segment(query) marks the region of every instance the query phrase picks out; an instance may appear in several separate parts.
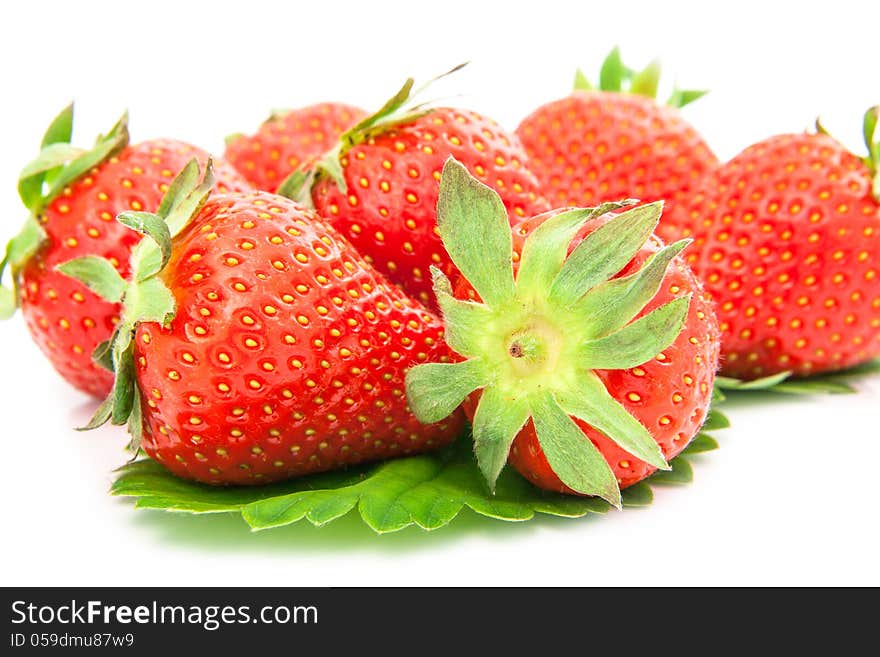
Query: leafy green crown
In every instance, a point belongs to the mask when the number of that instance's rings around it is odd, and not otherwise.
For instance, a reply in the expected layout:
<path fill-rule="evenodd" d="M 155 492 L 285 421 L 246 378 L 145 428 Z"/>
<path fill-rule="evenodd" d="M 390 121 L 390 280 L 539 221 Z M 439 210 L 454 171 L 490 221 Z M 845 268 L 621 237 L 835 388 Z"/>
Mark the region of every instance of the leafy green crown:
<path fill-rule="evenodd" d="M 587 91 L 592 90 L 629 93 L 655 99 L 657 96 L 662 67 L 658 59 L 652 60 L 641 72 L 628 67 L 623 63 L 619 48 L 615 47 L 606 58 L 601 66 L 598 87 L 593 86 L 580 68 L 575 72 L 574 87 L 575 91 Z M 706 90 L 685 90 L 675 87 L 666 104 L 680 109 L 706 95 Z"/>
<path fill-rule="evenodd" d="M 119 222 L 145 236 L 132 251 L 130 262 L 131 277 L 125 281 L 108 260 L 97 256 L 85 256 L 68 261 L 57 267 L 59 271 L 81 282 L 98 295 L 111 302 L 122 304 L 123 309 L 120 320 L 111 338 L 97 347 L 93 355 L 94 360 L 115 374 L 113 389 L 84 429 L 94 429 L 109 421 L 117 425 L 128 424 L 134 449 L 139 446 L 142 434 L 142 422 L 140 396 L 134 377 L 134 332 L 140 322 L 154 322 L 167 326 L 176 314 L 175 298 L 160 276 L 172 256 L 172 239 L 196 216 L 207 200 L 214 182 L 213 167 L 210 159 L 201 181 L 198 160 L 192 159 L 181 171 L 169 187 L 156 213 L 127 211 L 116 216 Z"/>
<path fill-rule="evenodd" d="M 475 390 L 483 390 L 473 420 L 474 446 L 478 463 L 490 487 L 494 486 L 515 438 L 530 418 L 550 467 L 564 484 L 578 493 L 600 496 L 615 505 L 621 503 L 618 483 L 608 463 L 575 422 L 574 417 L 596 428 L 632 455 L 662 470 L 669 467 L 652 435 L 608 391 L 594 370 L 627 369 L 645 363 L 673 343 L 684 326 L 691 295 L 676 299 L 633 321 L 658 291 L 670 261 L 689 243 L 686 239 L 654 252 L 638 272 L 613 279 L 635 256 L 652 234 L 662 212 L 662 202 L 626 209 L 589 234 L 566 256 L 573 238 L 586 223 L 609 212 L 631 206 L 633 201 L 605 204 L 595 208 L 565 210 L 543 222 L 525 241 L 516 275 L 513 267 L 512 234 L 499 194 L 472 177 L 462 165 L 450 157 L 443 168 L 438 205 L 438 231 L 451 258 L 482 301 L 455 299 L 449 279 L 433 267 L 434 290 L 446 324 L 446 342 L 465 359 L 456 363 L 432 363 L 413 367 L 406 375 L 406 391 L 412 411 L 422 422 L 437 422 L 451 413 Z"/>
<path fill-rule="evenodd" d="M 278 188 L 277 193 L 308 206 L 312 205 L 311 190 L 321 177 L 330 177 L 343 193 L 348 189 L 342 170 L 341 158 L 353 147 L 386 132 L 396 126 L 411 122 L 430 112 L 430 101 L 421 102 L 417 100 L 433 83 L 457 72 L 468 64 L 463 63 L 436 77 L 414 90 L 414 80 L 410 77 L 397 92 L 376 112 L 366 117 L 341 135 L 335 146 L 313 165 L 298 169 L 289 175 Z"/>
<path fill-rule="evenodd" d="M 18 305 L 17 279 L 20 271 L 46 240 L 46 235 L 40 224 L 40 217 L 44 210 L 64 189 L 90 170 L 128 145 L 129 139 L 127 123 L 127 113 L 123 115 L 107 134 L 98 137 L 92 149 L 86 150 L 74 147 L 70 143 L 73 127 L 73 103 L 60 112 L 50 124 L 43 137 L 39 155 L 22 169 L 18 183 L 19 196 L 30 214 L 20 232 L 7 243 L 3 259 L 0 263 L 0 319 L 7 319 L 13 315 Z M 9 288 L 2 286 L 2 277 L 8 266 L 11 276 L 11 284 Z"/>

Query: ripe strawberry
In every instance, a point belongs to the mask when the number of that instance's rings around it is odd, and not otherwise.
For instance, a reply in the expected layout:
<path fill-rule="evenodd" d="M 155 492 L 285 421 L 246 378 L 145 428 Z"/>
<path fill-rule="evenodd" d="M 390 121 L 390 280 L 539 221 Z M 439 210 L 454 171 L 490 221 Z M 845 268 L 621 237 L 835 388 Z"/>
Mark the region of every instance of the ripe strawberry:
<path fill-rule="evenodd" d="M 448 359 L 441 321 L 380 277 L 346 241 L 313 212 L 285 198 L 263 192 L 217 195 L 205 202 L 212 181 L 199 182 L 195 162 L 184 170 L 163 206 L 163 216 L 124 212 L 118 220 L 150 234 L 133 253 L 131 282 L 125 283 L 109 265 L 80 260 L 65 264 L 63 270 L 115 299 L 124 296 L 125 318 L 114 336 L 112 358 L 117 376 L 114 391 L 96 415 L 91 427 L 108 420 L 129 424 L 135 444 L 143 437 L 143 450 L 179 476 L 213 484 L 251 484 L 268 482 L 354 463 L 413 453 L 448 443 L 456 437 L 464 421 L 460 415 L 434 426 L 422 426 L 410 412 L 404 392 L 404 369 L 415 363 Z"/>
<path fill-rule="evenodd" d="M 119 305 L 108 303 L 55 269 L 57 264 L 89 253 L 107 258 L 126 276 L 130 252 L 139 237 L 114 221 L 116 214 L 126 210 L 156 210 L 166 189 L 179 170 L 194 156 L 206 162 L 207 154 L 193 146 L 173 140 L 152 140 L 129 146 L 127 124 L 125 116 L 90 152 L 69 147 L 73 116 L 72 105 L 58 116 L 47 132 L 40 157 L 23 170 L 19 186 L 23 202 L 31 213 L 24 230 L 10 242 L 2 268 L 9 265 L 18 294 L 6 290 L 0 305 L 0 314 L 10 316 L 19 302 L 32 337 L 62 377 L 78 389 L 98 397 L 107 395 L 113 380 L 110 373 L 94 364 L 91 357 L 96 346 L 109 338 L 118 319 Z M 217 190 L 248 189 L 249 185 L 227 164 L 217 163 Z"/>
<path fill-rule="evenodd" d="M 252 136 L 234 135 L 227 140 L 227 147 L 224 157 L 256 188 L 274 193 L 282 181 L 297 169 L 309 165 L 333 146 L 342 134 L 365 116 L 365 110 L 346 104 L 325 102 L 297 109 L 273 113 Z"/>
<path fill-rule="evenodd" d="M 539 487 L 560 492 L 598 495 L 616 505 L 620 502 L 619 490 L 645 478 L 685 448 L 699 430 L 709 408 L 720 346 L 717 320 L 697 278 L 678 255 L 686 240 L 665 247 L 651 234 L 659 219 L 662 203 L 640 206 L 613 217 L 606 212 L 623 206 L 609 203 L 594 209 L 559 209 L 523 222 L 510 235 L 499 199 L 493 192 L 470 177 L 460 165 L 450 161 L 442 177 L 438 218 L 443 243 L 466 279 L 454 290 L 447 278 L 435 270 L 435 288 L 447 328 L 447 340 L 460 362 L 417 366 L 407 374 L 407 393 L 417 418 L 437 422 L 467 398 L 466 409 L 472 421 L 477 459 L 491 487 L 506 461 Z"/>
<path fill-rule="evenodd" d="M 474 112 L 454 108 L 409 109 L 411 79 L 384 108 L 343 135 L 337 148 L 326 156 L 315 171 L 315 180 L 306 180 L 305 189 L 298 189 L 303 180 L 296 177 L 294 185 L 281 187 L 281 193 L 308 201 L 353 243 L 366 260 L 412 296 L 429 305 L 434 302 L 430 292 L 429 267 L 436 266 L 449 276 L 453 274 L 452 265 L 436 232 L 436 207 L 441 169 L 448 156 L 454 156 L 483 181 L 498 190 L 512 221 L 549 209 L 540 194 L 538 182 L 527 167 L 525 155 L 516 137 L 507 133 L 493 121 Z"/>
<path fill-rule="evenodd" d="M 655 100 L 660 72 L 659 63 L 653 62 L 639 74 L 624 67 L 616 48 L 606 60 L 602 69 L 599 89 L 593 89 L 579 71 L 573 93 L 565 98 L 543 105 L 522 121 L 516 132 L 530 158 L 529 165 L 542 185 L 549 200 L 556 205 L 588 206 L 632 196 L 647 201 L 666 200 L 664 220 L 679 202 L 688 197 L 694 184 L 718 164 L 717 158 L 695 129 L 683 119 L 678 109 L 705 93 L 676 90 L 665 106 Z"/>
<path fill-rule="evenodd" d="M 826 134 L 793 134 L 772 137 L 750 147 L 706 178 L 690 205 L 677 214 L 681 232 L 696 239 L 689 260 L 716 301 L 723 334 L 723 370 L 726 375 L 749 379 L 786 371 L 806 375 L 850 367 L 880 356 L 880 200 L 880 131 L 876 128 L 879 109 L 875 107 L 866 114 L 865 133 L 871 155 L 862 161 Z"/>

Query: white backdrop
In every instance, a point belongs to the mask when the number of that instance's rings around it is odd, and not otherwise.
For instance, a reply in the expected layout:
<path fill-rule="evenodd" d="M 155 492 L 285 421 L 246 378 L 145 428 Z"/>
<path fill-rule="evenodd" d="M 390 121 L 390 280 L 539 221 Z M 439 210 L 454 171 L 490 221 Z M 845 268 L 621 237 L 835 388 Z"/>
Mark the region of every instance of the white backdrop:
<path fill-rule="evenodd" d="M 468 59 L 472 65 L 437 90 L 440 95 L 494 117 L 511 128 L 537 104 L 566 94 L 576 65 L 594 74 L 608 49 L 619 43 L 628 62 L 640 66 L 658 54 L 682 86 L 713 90 L 685 112 L 723 159 L 773 132 L 804 130 L 819 113 L 836 136 L 859 148 L 861 114 L 880 99 L 876 46 L 880 7 L 866 2 L 613 3 L 527 2 L 481 3 L 447 0 L 441 3 L 178 2 L 82 2 L 4 3 L 0 9 L 1 240 L 15 233 L 24 215 L 14 190 L 19 168 L 35 154 L 44 126 L 72 97 L 78 102 L 76 136 L 82 144 L 110 126 L 123 108 L 130 108 L 133 140 L 173 136 L 221 152 L 223 135 L 255 129 L 271 108 L 338 99 L 374 108 L 409 75 L 424 79 Z M 306 524 L 252 535 L 238 517 L 195 517 L 140 510 L 107 495 L 112 470 L 125 461 L 121 431 L 74 432 L 94 408 L 90 401 L 67 388 L 43 360 L 18 320 L 0 324 L 0 438 L 5 521 L 0 542 L 0 584 L 193 585 L 525 584 L 880 584 L 880 533 L 876 503 L 880 437 L 877 424 L 880 378 L 864 380 L 861 395 L 732 405 L 728 410 L 735 427 L 717 434 L 723 449 L 700 457 L 691 486 L 657 489 L 653 507 L 582 520 L 544 519 L 508 525 L 467 514 L 432 535 L 414 529 L 379 537 L 350 517 L 319 530 Z"/>

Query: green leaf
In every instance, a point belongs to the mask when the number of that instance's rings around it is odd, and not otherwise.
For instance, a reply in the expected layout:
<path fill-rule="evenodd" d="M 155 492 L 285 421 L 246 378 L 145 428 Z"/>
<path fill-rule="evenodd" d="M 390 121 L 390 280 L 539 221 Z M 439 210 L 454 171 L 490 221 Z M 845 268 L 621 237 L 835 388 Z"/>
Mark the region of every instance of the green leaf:
<path fill-rule="evenodd" d="M 92 354 L 92 361 L 104 369 L 112 373 L 114 368 L 112 353 L 112 343 L 114 338 L 112 338 L 97 345 Z"/>
<path fill-rule="evenodd" d="M 435 295 L 444 320 L 445 330 L 444 340 L 456 352 L 467 357 L 473 357 L 478 355 L 480 351 L 480 340 L 484 328 L 494 319 L 494 315 L 488 307 L 482 304 L 456 299 L 451 295 L 451 285 L 446 276 L 432 265 L 431 270 Z"/>
<path fill-rule="evenodd" d="M 407 371 L 405 380 L 406 396 L 414 415 L 422 422 L 426 424 L 437 422 L 445 418 L 458 408 L 467 396 L 476 389 L 485 386 L 489 380 L 489 376 L 483 363 L 475 359 L 455 363 L 428 363 L 416 366 Z"/>
<path fill-rule="evenodd" d="M 513 395 L 496 387 L 486 388 L 483 393 L 474 416 L 473 431 L 474 449 L 479 467 L 485 478 L 490 490 L 494 491 L 497 479 L 507 461 L 513 440 L 529 419 L 530 411 L 527 399 Z"/>
<path fill-rule="evenodd" d="M 95 429 L 107 423 L 110 419 L 113 411 L 114 399 L 114 395 L 110 394 L 103 400 L 92 417 L 86 425 L 77 428 L 78 431 L 87 431 Z"/>
<path fill-rule="evenodd" d="M 602 499 L 549 493 L 531 485 L 511 468 L 507 468 L 499 475 L 494 496 L 488 489 L 474 459 L 469 437 L 463 436 L 452 445 L 435 452 L 303 477 L 280 483 L 256 487 L 215 487 L 187 481 L 174 476 L 160 464 L 150 460 L 136 461 L 121 467 L 110 491 L 115 495 L 133 497 L 138 508 L 159 509 L 192 513 L 239 513 L 253 529 L 261 530 L 288 525 L 304 519 L 315 525 L 325 524 L 353 510 L 374 530 L 381 533 L 395 531 L 411 526 L 432 530 L 447 525 L 466 507 L 487 518 L 516 522 L 527 521 L 539 513 L 574 518 L 593 513 L 605 513 L 612 507 Z M 651 486 L 661 473 L 622 491 L 621 499 L 624 507 L 641 507 L 652 503 Z M 673 467 L 694 454 L 715 449 L 716 442 L 701 433 L 673 462 Z"/>
<path fill-rule="evenodd" d="M 118 222 L 134 230 L 140 234 L 149 237 L 158 247 L 161 258 L 157 259 L 146 258 L 139 261 L 139 270 L 134 272 L 134 279 L 139 282 L 151 277 L 163 270 L 171 257 L 172 251 L 172 240 L 169 227 L 164 218 L 156 213 L 127 211 L 120 213 L 117 217 Z"/>
<path fill-rule="evenodd" d="M 169 233 L 173 237 L 180 233 L 198 213 L 207 201 L 215 182 L 213 162 L 209 157 L 201 182 L 196 186 L 197 177 L 193 180 L 191 173 L 192 160 L 176 178 L 175 183 L 180 179 L 182 188 L 175 191 L 174 201 L 167 205 L 163 202 L 160 206 L 165 210 L 164 217 L 168 226 Z"/>
<path fill-rule="evenodd" d="M 642 364 L 650 360 L 673 343 L 681 332 L 687 316 L 691 295 L 687 295 L 667 303 L 612 334 L 585 343 L 580 347 L 581 363 L 585 369 L 628 369 Z"/>
<path fill-rule="evenodd" d="M 713 431 L 731 427 L 729 419 L 722 413 L 713 407 L 707 415 L 702 428 L 703 431 Z"/>
<path fill-rule="evenodd" d="M 132 402 L 130 412 L 127 421 L 127 428 L 130 436 L 129 449 L 136 454 L 140 448 L 142 442 L 143 432 L 143 419 L 141 403 L 141 397 L 138 386 L 135 383 L 132 387 Z"/>
<path fill-rule="evenodd" d="M 576 70 L 574 78 L 573 89 L 575 91 L 589 91 L 593 89 L 593 87 L 586 76 L 580 68 Z"/>
<path fill-rule="evenodd" d="M 0 321 L 10 318 L 18 307 L 18 273 L 27 262 L 39 249 L 46 239 L 45 232 L 33 216 L 29 216 L 18 234 L 7 243 L 4 257 L 0 265 Z M 3 287 L 2 282 L 4 273 L 8 267 L 11 274 L 11 288 Z"/>
<path fill-rule="evenodd" d="M 611 396 L 600 379 L 594 373 L 590 372 L 577 382 L 577 389 L 566 395 L 558 395 L 557 400 L 565 412 L 589 424 L 634 456 L 660 469 L 669 469 L 659 446 L 648 430 L 615 399 Z"/>
<path fill-rule="evenodd" d="M 875 172 L 877 166 L 880 165 L 880 129 L 877 128 L 880 123 L 880 106 L 875 106 L 868 109 L 864 115 L 863 124 L 863 135 Z"/>
<path fill-rule="evenodd" d="M 134 343 L 130 340 L 124 350 L 114 350 L 114 369 L 115 375 L 113 388 L 110 396 L 112 400 L 112 408 L 110 418 L 111 423 L 119 426 L 127 424 L 129 418 L 132 412 L 136 389 L 133 352 L 134 348 Z"/>
<path fill-rule="evenodd" d="M 61 264 L 56 267 L 58 271 L 80 282 L 107 301 L 117 303 L 121 301 L 126 288 L 127 284 L 112 264 L 107 259 L 96 256 L 83 256 Z"/>
<path fill-rule="evenodd" d="M 565 262 L 550 291 L 550 299 L 562 305 L 571 305 L 592 288 L 605 281 L 625 267 L 649 238 L 660 219 L 663 203 L 656 202 L 634 208 L 622 213 L 588 235 L 574 250 Z"/>
<path fill-rule="evenodd" d="M 441 179 L 437 215 L 438 228 L 444 245 L 452 260 L 489 307 L 503 306 L 513 299 L 515 291 L 512 264 L 512 237 L 507 213 L 501 200 L 497 193 L 471 176 L 465 167 L 451 157 L 445 163 Z"/>
<path fill-rule="evenodd" d="M 696 454 L 715 450 L 719 448 L 719 444 L 714 438 L 709 435 L 704 433 L 699 433 L 688 446 L 687 451 L 688 454 Z"/>
<path fill-rule="evenodd" d="M 43 187 L 48 173 L 59 169 L 84 153 L 81 149 L 75 148 L 66 143 L 52 143 L 44 147 L 36 158 L 24 166 L 19 175 L 18 188 L 19 195 L 25 207 L 34 213 L 47 204 L 43 197 Z"/>
<path fill-rule="evenodd" d="M 623 82 L 629 78 L 631 72 L 623 65 L 619 48 L 615 47 L 609 54 L 604 61 L 600 70 L 600 82 L 599 87 L 601 91 L 618 92 L 623 91 Z"/>
<path fill-rule="evenodd" d="M 578 426 L 550 394 L 544 393 L 533 397 L 530 401 L 533 421 L 539 444 L 553 472 L 566 486 L 580 493 L 598 496 L 619 508 L 621 504 L 620 493 L 616 478 L 606 460 Z"/>
<path fill-rule="evenodd" d="M 72 136 L 74 109 L 74 104 L 71 102 L 68 106 L 63 109 L 53 120 L 45 132 L 40 148 L 45 148 L 51 144 L 64 143 L 69 143 Z"/>
<path fill-rule="evenodd" d="M 762 378 L 749 381 L 745 381 L 733 378 L 718 376 L 715 381 L 715 387 L 724 390 L 765 390 L 774 388 L 781 383 L 789 378 L 792 374 L 789 370 Z"/>
<path fill-rule="evenodd" d="M 573 309 L 573 314 L 584 319 L 582 325 L 589 328 L 593 338 L 607 335 L 621 328 L 633 319 L 658 292 L 670 262 L 689 244 L 689 240 L 683 240 L 664 248 L 651 256 L 642 268 L 634 274 L 624 277 L 609 280 L 596 286 L 577 302 Z"/>
<path fill-rule="evenodd" d="M 654 59 L 644 69 L 635 75 L 632 79 L 629 91 L 630 93 L 652 98 L 656 98 L 662 68 L 659 59 Z"/>

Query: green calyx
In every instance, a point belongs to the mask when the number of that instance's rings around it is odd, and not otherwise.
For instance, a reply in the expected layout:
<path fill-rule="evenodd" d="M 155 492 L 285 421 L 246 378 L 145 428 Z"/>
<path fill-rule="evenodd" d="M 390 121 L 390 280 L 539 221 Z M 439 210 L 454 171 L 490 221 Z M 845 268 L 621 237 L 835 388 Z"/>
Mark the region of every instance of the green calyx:
<path fill-rule="evenodd" d="M 398 125 L 411 122 L 428 113 L 430 102 L 417 101 L 423 92 L 436 81 L 457 72 L 467 64 L 463 63 L 429 81 L 414 90 L 414 80 L 410 77 L 397 92 L 376 112 L 362 120 L 341 135 L 336 145 L 331 149 L 315 164 L 309 168 L 296 170 L 282 182 L 277 191 L 281 195 L 311 207 L 311 190 L 321 177 L 330 177 L 343 193 L 347 188 L 342 169 L 341 159 L 351 148 L 379 135 Z"/>
<path fill-rule="evenodd" d="M 3 259 L 0 263 L 0 319 L 11 318 L 18 306 L 17 280 L 19 272 L 45 241 L 46 236 L 40 224 L 40 218 L 47 205 L 53 201 L 64 189 L 90 170 L 128 145 L 127 113 L 123 115 L 105 136 L 99 136 L 93 148 L 89 150 L 74 147 L 70 144 L 73 126 L 73 103 L 61 111 L 50 124 L 42 138 L 40 154 L 22 169 L 18 183 L 18 191 L 22 202 L 30 213 L 19 233 L 8 242 Z M 8 266 L 11 276 L 11 287 L 2 287 L 2 277 Z"/>
<path fill-rule="evenodd" d="M 213 166 L 210 160 L 201 178 L 197 160 L 193 159 L 182 169 L 167 191 L 156 213 L 138 212 L 123 212 L 116 217 L 119 222 L 145 236 L 132 251 L 130 261 L 131 277 L 125 281 L 108 260 L 95 256 L 84 256 L 59 265 L 58 270 L 82 283 L 107 301 L 123 304 L 121 318 L 110 340 L 98 346 L 93 355 L 93 361 L 115 373 L 114 388 L 84 429 L 93 429 L 109 421 L 117 425 L 128 424 L 134 450 L 139 447 L 142 427 L 139 393 L 134 378 L 133 339 L 136 328 L 142 322 L 155 322 L 167 326 L 175 316 L 176 306 L 174 296 L 160 276 L 172 255 L 172 239 L 196 216 L 207 200 L 214 183 Z"/>
<path fill-rule="evenodd" d="M 632 208 L 633 201 L 605 204 L 596 208 L 566 210 L 545 221 L 526 239 L 516 275 L 513 266 L 512 234 L 499 195 L 472 177 L 463 166 L 450 157 L 443 169 L 438 206 L 438 229 L 449 256 L 480 297 L 481 303 L 454 298 L 450 282 L 438 269 L 432 269 L 434 289 L 446 326 L 446 342 L 465 359 L 456 363 L 434 363 L 415 366 L 406 375 L 406 391 L 410 406 L 420 422 L 435 423 L 450 414 L 475 390 L 483 390 L 473 421 L 474 448 L 480 469 L 491 489 L 507 460 L 514 438 L 531 418 L 548 463 L 563 483 L 579 493 L 599 496 L 619 507 L 621 493 L 611 468 L 574 420 L 586 422 L 634 456 L 662 470 L 669 467 L 652 435 L 611 396 L 594 370 L 627 369 L 645 363 L 673 343 L 683 328 L 691 296 L 680 297 L 633 321 L 658 292 L 669 262 L 688 244 L 684 240 L 656 251 L 638 272 L 614 279 L 650 238 L 663 210 L 661 202 Z M 614 210 L 622 211 L 585 237 L 568 255 L 573 238 L 586 223 Z"/>
<path fill-rule="evenodd" d="M 880 105 L 869 108 L 864 116 L 863 125 L 863 132 L 864 138 L 868 151 L 866 162 L 872 174 L 872 194 L 877 201 L 880 202 Z"/>
<path fill-rule="evenodd" d="M 615 47 L 605 59 L 600 70 L 599 83 L 598 88 L 592 84 L 580 68 L 576 72 L 574 82 L 574 90 L 593 90 L 633 94 L 655 99 L 657 96 L 662 67 L 658 59 L 653 60 L 643 69 L 639 71 L 628 67 L 623 63 L 619 48 Z M 706 90 L 683 90 L 676 86 L 665 103 L 671 107 L 681 108 L 697 100 L 707 94 Z"/>

